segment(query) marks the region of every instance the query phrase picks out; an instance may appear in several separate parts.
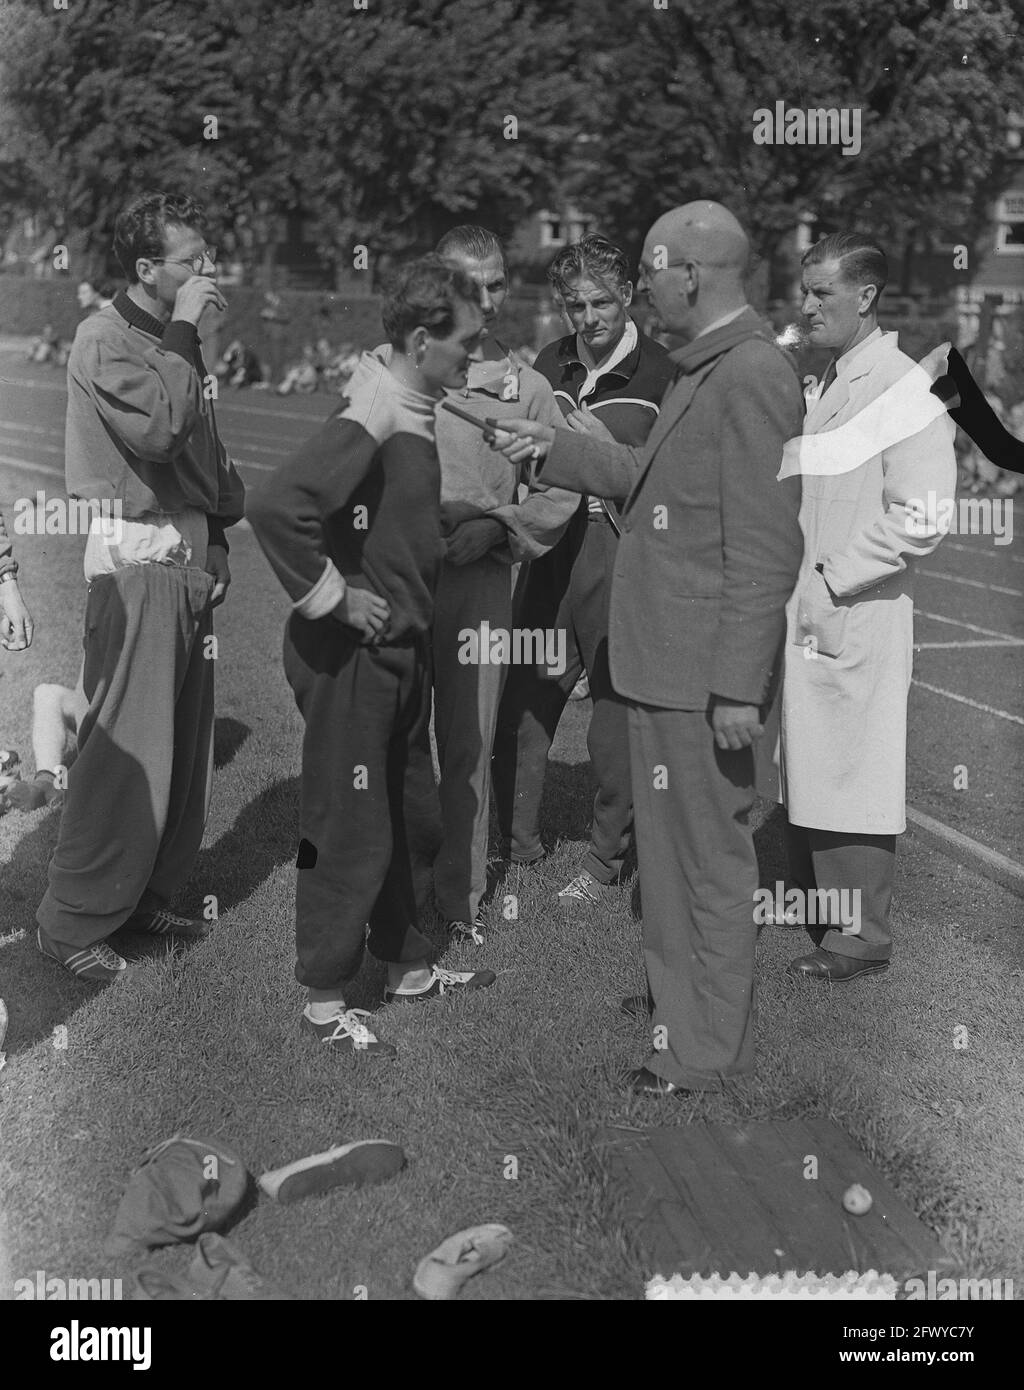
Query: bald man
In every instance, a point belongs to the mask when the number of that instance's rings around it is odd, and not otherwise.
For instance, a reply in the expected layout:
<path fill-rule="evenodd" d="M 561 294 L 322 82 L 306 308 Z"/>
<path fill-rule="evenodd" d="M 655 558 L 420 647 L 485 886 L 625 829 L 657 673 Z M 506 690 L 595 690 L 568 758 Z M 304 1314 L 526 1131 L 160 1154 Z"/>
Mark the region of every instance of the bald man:
<path fill-rule="evenodd" d="M 759 876 L 748 818 L 754 801 L 754 748 L 778 684 L 786 611 L 802 556 L 798 479 L 776 482 L 784 443 L 802 429 L 802 396 L 796 372 L 746 300 L 743 286 L 750 248 L 736 217 L 720 204 L 700 201 L 674 210 L 656 221 L 644 243 L 639 282 L 662 326 L 687 344 L 670 354 L 678 372 L 647 442 L 639 450 L 600 438 L 578 411 L 568 418 L 575 432 L 546 430 L 533 421 L 503 421 L 495 443 L 514 460 L 532 456 L 546 481 L 602 497 L 627 497 L 611 587 L 609 651 L 612 685 L 627 701 L 637 846 L 643 906 L 643 940 L 650 995 L 652 1047 L 646 1063 L 631 1075 L 631 1090 L 658 1095 L 715 1089 L 753 1067 L 754 898 Z M 643 1016 L 645 1000 L 625 1000 L 626 1011 Z"/>

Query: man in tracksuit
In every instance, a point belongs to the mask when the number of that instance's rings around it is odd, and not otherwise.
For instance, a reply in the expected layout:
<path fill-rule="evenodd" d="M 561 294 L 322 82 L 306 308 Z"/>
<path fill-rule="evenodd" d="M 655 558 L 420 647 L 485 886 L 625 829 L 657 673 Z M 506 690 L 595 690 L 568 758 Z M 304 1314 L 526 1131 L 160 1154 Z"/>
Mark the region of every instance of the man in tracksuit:
<path fill-rule="evenodd" d="M 490 449 L 484 432 L 442 408 L 437 415 L 437 442 L 441 469 L 442 519 L 447 544 L 437 591 L 433 629 L 434 679 L 434 722 L 440 770 L 439 792 L 444 832 L 434 871 L 435 901 L 453 939 L 483 944 L 485 927 L 478 911 L 486 886 L 491 757 L 501 692 L 510 667 L 502 663 L 464 661 L 467 633 L 478 633 L 485 651 L 489 649 L 488 634 L 512 629 L 512 565 L 537 558 L 559 539 L 578 505 L 578 494 L 541 485 L 519 488 L 526 472 Z M 503 345 L 497 335 L 500 310 L 509 286 L 501 242 L 484 227 L 456 227 L 439 242 L 437 251 L 479 285 L 485 330 L 480 361 L 472 363 L 465 387 L 451 395 L 451 404 L 482 421 L 512 415 L 561 426 L 562 418 L 548 382 Z"/>
<path fill-rule="evenodd" d="M 251 497 L 246 516 L 293 605 L 285 637 L 284 668 L 306 726 L 303 750 L 296 914 L 297 978 L 309 991 L 300 1029 L 336 1051 L 395 1056 L 395 1048 L 377 1038 L 363 1021 L 366 1011 L 348 1008 L 345 990 L 362 963 L 368 922 L 370 953 L 387 964 L 387 1002 L 411 1002 L 494 983 L 493 971 L 452 972 L 427 963 L 433 947 L 418 929 L 440 832 L 430 747 L 430 632 L 442 555 L 440 473 L 434 439 L 434 411 L 445 389 L 464 386 L 471 358 L 478 352 L 483 320 L 476 288 L 467 277 L 432 255 L 409 265 L 386 296 L 382 316 L 389 344 L 364 354 L 348 385 L 344 407 Z"/>
<path fill-rule="evenodd" d="M 245 491 L 218 435 L 196 328 L 205 308 L 225 306 L 215 282 L 215 252 L 204 242 L 202 209 L 191 199 L 155 193 L 136 198 L 116 219 L 114 249 L 130 283 L 113 301 L 79 324 L 69 358 L 66 451 L 67 492 L 110 510 L 94 518 L 84 554 L 89 589 L 85 621 L 83 682 L 85 706 L 78 732 L 79 757 L 71 771 L 57 845 L 50 865 L 48 889 L 37 911 L 39 949 L 81 979 L 108 983 L 124 976 L 127 965 L 106 939 L 121 927 L 163 937 L 200 938 L 210 927 L 167 910 L 194 867 L 210 803 L 214 714 L 213 608 L 223 601 L 230 581 L 225 530 L 242 516 Z"/>
<path fill-rule="evenodd" d="M 544 854 L 539 831 L 539 814 L 548 753 L 566 703 L 582 671 L 588 672 L 593 709 L 587 744 L 598 785 L 594 803 L 590 848 L 579 871 L 558 895 L 565 903 L 598 901 L 602 887 L 619 879 L 633 824 L 626 703 L 613 689 L 608 668 L 608 604 L 622 500 L 583 497 L 568 532 L 551 551 L 528 566 L 515 619 L 525 628 L 553 628 L 568 632 L 566 668 L 554 678 L 536 665 L 512 669 L 501 704 L 494 760 L 494 779 L 501 837 L 514 863 L 531 863 Z M 548 278 L 576 331 L 541 350 L 534 367 L 550 381 L 564 416 L 579 408 L 591 412 L 610 440 L 640 446 L 648 436 L 675 371 L 664 348 L 639 331 L 628 313 L 633 293 L 625 254 L 600 235 L 591 234 L 559 253 L 548 270 Z"/>

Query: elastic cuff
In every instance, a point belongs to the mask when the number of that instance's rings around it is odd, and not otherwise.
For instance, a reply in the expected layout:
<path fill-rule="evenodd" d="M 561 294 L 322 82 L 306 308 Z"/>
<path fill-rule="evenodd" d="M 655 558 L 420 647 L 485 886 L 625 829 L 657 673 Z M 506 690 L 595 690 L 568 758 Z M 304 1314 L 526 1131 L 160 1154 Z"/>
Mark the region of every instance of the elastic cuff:
<path fill-rule="evenodd" d="M 347 588 L 345 581 L 331 560 L 327 559 L 322 573 L 316 584 L 299 600 L 293 604 L 293 611 L 305 618 L 314 620 L 327 616 L 340 602 L 344 596 Z"/>
<path fill-rule="evenodd" d="M 226 535 L 226 527 L 224 522 L 219 518 L 208 514 L 207 518 L 208 528 L 208 546 L 221 546 L 228 552 L 229 547 Z"/>
<path fill-rule="evenodd" d="M 198 334 L 196 326 L 184 320 L 172 320 L 167 326 L 161 339 L 161 346 L 165 351 L 174 352 L 194 367 L 198 343 Z"/>

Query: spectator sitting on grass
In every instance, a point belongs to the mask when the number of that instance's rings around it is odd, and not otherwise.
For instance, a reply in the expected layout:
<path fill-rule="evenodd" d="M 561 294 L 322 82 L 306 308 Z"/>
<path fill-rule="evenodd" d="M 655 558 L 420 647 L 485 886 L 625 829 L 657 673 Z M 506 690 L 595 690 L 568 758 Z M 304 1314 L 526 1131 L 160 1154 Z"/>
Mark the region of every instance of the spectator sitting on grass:
<path fill-rule="evenodd" d="M 360 360 L 359 350 L 350 342 L 345 342 L 331 356 L 322 371 L 322 380 L 326 389 L 341 394 L 345 393 L 348 383 Z"/>
<path fill-rule="evenodd" d="M 252 349 L 244 345 L 240 339 L 234 339 L 215 368 L 215 375 L 228 385 L 239 388 L 260 384 L 263 379 L 261 366 L 258 358 Z"/>
<path fill-rule="evenodd" d="M 40 335 L 31 341 L 28 353 L 28 361 L 57 366 L 66 366 L 68 349 L 61 341 L 51 324 L 46 324 Z"/>
<path fill-rule="evenodd" d="M 86 706 L 83 688 L 83 671 L 80 671 L 75 689 L 58 684 L 41 684 L 36 686 L 33 695 L 33 718 L 32 741 L 36 773 L 31 781 L 14 781 L 0 796 L 0 813 L 9 809 L 31 811 L 52 803 L 63 804 L 66 781 L 64 775 L 77 754 L 77 733 L 79 722 Z"/>
<path fill-rule="evenodd" d="M 306 344 L 302 351 L 302 360 L 289 369 L 277 388 L 277 394 L 286 395 L 293 391 L 303 394 L 313 393 L 317 388 L 319 376 L 316 351 L 311 344 Z"/>

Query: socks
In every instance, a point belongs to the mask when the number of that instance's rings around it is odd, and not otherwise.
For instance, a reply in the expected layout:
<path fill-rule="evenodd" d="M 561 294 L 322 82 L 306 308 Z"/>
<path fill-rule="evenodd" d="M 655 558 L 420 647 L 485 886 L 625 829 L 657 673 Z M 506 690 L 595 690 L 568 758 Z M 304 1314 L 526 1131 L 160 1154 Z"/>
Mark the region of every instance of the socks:
<path fill-rule="evenodd" d="M 329 1022 L 336 1018 L 340 1013 L 345 1011 L 346 1006 L 343 1000 L 336 1000 L 332 1001 L 309 1001 L 304 1011 L 308 1019 L 313 1023 L 322 1024 Z"/>

